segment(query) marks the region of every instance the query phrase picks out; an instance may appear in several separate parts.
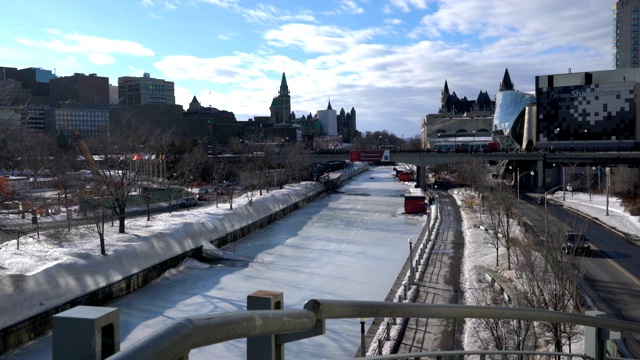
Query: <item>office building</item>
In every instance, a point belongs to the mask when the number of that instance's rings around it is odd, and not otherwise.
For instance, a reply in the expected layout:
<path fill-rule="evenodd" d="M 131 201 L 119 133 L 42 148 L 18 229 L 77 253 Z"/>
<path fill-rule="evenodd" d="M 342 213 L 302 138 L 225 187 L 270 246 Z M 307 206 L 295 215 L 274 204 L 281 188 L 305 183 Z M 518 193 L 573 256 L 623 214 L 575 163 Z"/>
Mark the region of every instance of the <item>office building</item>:
<path fill-rule="evenodd" d="M 144 73 L 143 77 L 118 77 L 118 87 L 119 105 L 129 106 L 155 104 L 175 104 L 175 100 L 174 83 L 160 79 L 151 78 L 149 73 Z"/>
<path fill-rule="evenodd" d="M 535 141 L 539 147 L 557 147 L 563 150 L 575 149 L 577 151 L 586 147 L 590 150 L 599 149 L 620 150 L 631 148 L 637 141 L 640 129 L 637 116 L 638 90 L 640 83 L 640 68 L 623 69 L 536 76 L 537 117 L 532 126 L 535 130 Z"/>
<path fill-rule="evenodd" d="M 639 28 L 640 0 L 617 0 L 613 5 L 612 36 L 612 68 L 616 69 L 629 68 L 637 68 L 638 64 Z"/>
<path fill-rule="evenodd" d="M 86 105 L 109 105 L 109 78 L 95 75 L 97 74 L 84 75 L 86 74 L 77 73 L 71 76 L 61 77 L 55 78 L 50 80 L 50 103 L 54 106 L 58 103 L 72 103 Z"/>

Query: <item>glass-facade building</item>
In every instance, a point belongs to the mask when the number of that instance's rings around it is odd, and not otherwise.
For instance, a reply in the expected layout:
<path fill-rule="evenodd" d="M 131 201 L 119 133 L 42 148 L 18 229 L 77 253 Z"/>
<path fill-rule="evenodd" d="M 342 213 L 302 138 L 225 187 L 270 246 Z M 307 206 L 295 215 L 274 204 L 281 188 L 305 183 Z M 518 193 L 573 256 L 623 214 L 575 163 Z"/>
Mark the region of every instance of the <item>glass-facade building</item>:
<path fill-rule="evenodd" d="M 47 129 L 49 132 L 62 133 L 70 139 L 72 135 L 76 130 L 84 137 L 104 137 L 108 136 L 109 122 L 109 109 L 105 107 L 104 109 L 88 108 L 51 108 L 46 110 L 46 117 Z"/>
<path fill-rule="evenodd" d="M 503 134 L 511 136 L 517 143 L 522 143 L 525 115 L 525 109 L 527 105 L 536 103 L 536 96 L 532 94 L 516 91 L 499 91 L 496 96 L 496 105 L 493 123 L 493 131 L 501 131 Z"/>

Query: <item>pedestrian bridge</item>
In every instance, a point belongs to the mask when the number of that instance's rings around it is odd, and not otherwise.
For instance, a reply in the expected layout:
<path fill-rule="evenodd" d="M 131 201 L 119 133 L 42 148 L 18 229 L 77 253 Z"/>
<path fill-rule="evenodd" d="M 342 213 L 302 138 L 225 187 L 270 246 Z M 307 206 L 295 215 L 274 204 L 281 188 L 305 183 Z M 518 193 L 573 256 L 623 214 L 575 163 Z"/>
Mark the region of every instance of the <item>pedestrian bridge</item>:
<path fill-rule="evenodd" d="M 306 302 L 302 310 L 283 310 L 282 293 L 269 291 L 259 291 L 248 296 L 246 311 L 207 315 L 177 319 L 167 327 L 158 330 L 134 345 L 124 349 L 119 349 L 119 324 L 110 324 L 103 319 L 95 319 L 94 331 L 87 331 L 87 321 L 90 321 L 91 307 L 86 307 L 79 317 L 74 309 L 58 314 L 58 327 L 54 319 L 53 338 L 53 360 L 76 358 L 80 359 L 107 358 L 113 360 L 159 360 L 188 359 L 190 350 L 236 339 L 247 339 L 247 359 L 277 360 L 286 358 L 285 344 L 311 337 L 324 335 L 329 320 L 354 318 L 364 324 L 363 318 L 427 318 L 458 319 L 475 318 L 510 319 L 582 325 L 585 330 L 585 354 L 525 351 L 465 351 L 457 350 L 385 355 L 369 357 L 374 359 L 439 358 L 446 356 L 460 358 L 477 354 L 481 359 L 488 357 L 527 357 L 531 356 L 604 360 L 615 358 L 606 354 L 607 342 L 611 339 L 618 339 L 620 332 L 640 333 L 640 323 L 605 318 L 602 312 L 592 311 L 584 315 L 533 309 L 440 304 L 426 304 L 368 301 L 332 300 L 313 299 Z M 364 328 L 363 324 L 361 346 L 364 350 Z M 102 314 L 111 308 L 94 308 L 102 310 Z"/>

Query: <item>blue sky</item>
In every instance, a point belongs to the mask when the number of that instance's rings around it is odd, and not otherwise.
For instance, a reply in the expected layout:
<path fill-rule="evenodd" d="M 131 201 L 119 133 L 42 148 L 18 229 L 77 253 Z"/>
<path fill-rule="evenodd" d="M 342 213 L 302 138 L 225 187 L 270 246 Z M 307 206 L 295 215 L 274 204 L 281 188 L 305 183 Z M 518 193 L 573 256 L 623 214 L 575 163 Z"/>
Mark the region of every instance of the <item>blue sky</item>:
<path fill-rule="evenodd" d="M 487 91 L 493 99 L 507 67 L 517 91 L 533 91 L 536 75 L 611 69 L 611 0 L 304 0 L 249 1 L 245 0 L 56 0 L 0 1 L 0 66 L 54 68 L 57 76 L 69 76 L 76 72 L 109 77 L 111 84 L 116 85 L 118 76 L 139 76 L 148 71 L 152 77 L 176 82 L 176 102 L 186 107 L 194 95 L 205 105 L 234 112 L 238 121 L 267 114 L 285 71 L 292 99 L 292 110 L 306 114 L 325 109 L 330 98 L 334 110 L 356 108 L 358 131 L 385 130 L 406 138 L 419 135 L 421 122 L 426 114 L 437 112 L 444 80 L 461 97 L 476 99 L 480 91 Z"/>

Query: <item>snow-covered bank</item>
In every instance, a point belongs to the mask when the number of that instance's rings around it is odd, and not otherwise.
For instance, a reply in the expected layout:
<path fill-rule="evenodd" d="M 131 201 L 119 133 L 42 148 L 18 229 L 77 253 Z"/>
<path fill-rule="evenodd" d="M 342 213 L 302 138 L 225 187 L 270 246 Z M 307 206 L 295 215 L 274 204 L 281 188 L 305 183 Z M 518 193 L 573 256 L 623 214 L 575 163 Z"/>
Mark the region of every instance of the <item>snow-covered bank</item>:
<path fill-rule="evenodd" d="M 65 242 L 59 245 L 52 243 L 44 231 L 38 239 L 23 237 L 18 251 L 16 241 L 11 241 L 0 245 L 0 315 L 0 329 L 7 326 L 116 281 L 197 247 L 212 248 L 210 241 L 240 228 L 323 189 L 317 182 L 287 185 L 283 190 L 274 190 L 255 198 L 252 205 L 248 205 L 243 197 L 236 199 L 232 210 L 225 204 L 194 208 L 190 211 L 184 211 L 154 215 L 150 222 L 144 217 L 127 220 L 127 233 L 119 234 L 116 227 L 105 226 L 107 256 L 100 256 L 98 238 L 92 226 L 77 228 Z"/>

